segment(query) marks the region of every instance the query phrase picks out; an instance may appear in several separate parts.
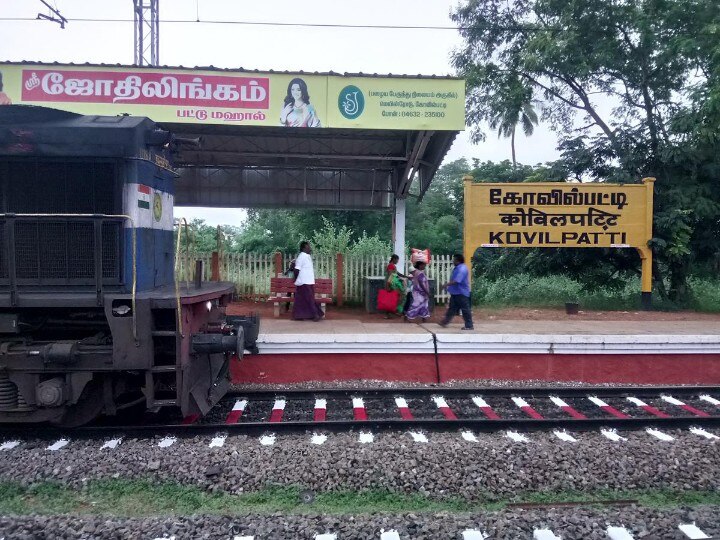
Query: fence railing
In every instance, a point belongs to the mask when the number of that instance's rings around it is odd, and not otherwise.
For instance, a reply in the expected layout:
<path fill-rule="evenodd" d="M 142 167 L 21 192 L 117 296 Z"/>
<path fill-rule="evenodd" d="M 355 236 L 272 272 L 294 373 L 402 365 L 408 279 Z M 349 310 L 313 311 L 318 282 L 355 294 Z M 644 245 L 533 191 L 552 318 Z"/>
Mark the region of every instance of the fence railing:
<path fill-rule="evenodd" d="M 251 299 L 262 299 L 270 295 L 270 278 L 275 276 L 275 254 L 251 253 L 226 253 L 219 256 L 219 271 L 221 280 L 234 282 L 239 297 Z M 388 263 L 388 257 L 379 255 L 343 255 L 343 297 L 345 301 L 360 303 L 365 299 L 366 277 L 385 276 L 385 269 Z M 447 292 L 440 290 L 441 285 L 447 281 L 452 270 L 452 257 L 448 255 L 433 255 L 425 271 L 428 278 L 435 281 L 435 303 L 445 303 L 449 298 Z M 195 260 L 203 260 L 203 280 L 210 280 L 212 269 L 212 253 L 198 253 L 192 255 L 189 264 L 181 253 L 178 263 L 178 275 L 181 280 L 192 280 Z M 337 256 L 333 254 L 312 254 L 316 277 L 332 278 L 337 295 Z M 295 255 L 281 254 L 281 266 L 284 271 Z"/>

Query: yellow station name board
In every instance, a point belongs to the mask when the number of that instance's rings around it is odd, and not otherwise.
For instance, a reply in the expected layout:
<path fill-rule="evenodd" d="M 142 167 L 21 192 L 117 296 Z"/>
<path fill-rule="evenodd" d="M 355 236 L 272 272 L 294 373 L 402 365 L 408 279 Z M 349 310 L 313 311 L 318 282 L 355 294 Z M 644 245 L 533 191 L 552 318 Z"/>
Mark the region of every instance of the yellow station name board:
<path fill-rule="evenodd" d="M 477 248 L 520 247 L 637 248 L 643 263 L 643 292 L 649 292 L 651 287 L 650 267 L 652 254 L 648 244 L 652 236 L 653 200 L 654 178 L 644 178 L 642 184 L 558 183 L 473 183 L 472 177 L 466 177 L 464 231 L 465 256 L 469 260 Z"/>
<path fill-rule="evenodd" d="M 478 247 L 645 247 L 652 236 L 652 182 L 635 185 L 534 183 L 490 184 L 479 183 L 468 185 L 466 193 L 466 226 L 470 242 Z"/>
<path fill-rule="evenodd" d="M 148 117 L 157 122 L 165 122 L 318 128 L 394 129 L 407 130 L 463 130 L 465 125 L 465 85 L 463 80 L 451 78 L 357 76 L 272 73 L 238 71 L 117 66 L 80 66 L 48 64 L 8 64 L 0 64 L 0 104 L 21 104 L 45 106 L 88 115 L 109 115 L 128 114 Z"/>

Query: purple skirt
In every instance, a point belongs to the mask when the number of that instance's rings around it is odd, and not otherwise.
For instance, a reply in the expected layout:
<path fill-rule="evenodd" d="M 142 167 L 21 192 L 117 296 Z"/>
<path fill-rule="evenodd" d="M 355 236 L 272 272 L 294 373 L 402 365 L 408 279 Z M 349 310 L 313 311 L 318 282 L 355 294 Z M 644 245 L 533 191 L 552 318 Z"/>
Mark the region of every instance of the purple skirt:
<path fill-rule="evenodd" d="M 314 285 L 302 285 L 296 287 L 295 300 L 293 307 L 292 316 L 293 320 L 319 319 L 324 316 L 319 303 L 315 301 L 315 289 Z"/>

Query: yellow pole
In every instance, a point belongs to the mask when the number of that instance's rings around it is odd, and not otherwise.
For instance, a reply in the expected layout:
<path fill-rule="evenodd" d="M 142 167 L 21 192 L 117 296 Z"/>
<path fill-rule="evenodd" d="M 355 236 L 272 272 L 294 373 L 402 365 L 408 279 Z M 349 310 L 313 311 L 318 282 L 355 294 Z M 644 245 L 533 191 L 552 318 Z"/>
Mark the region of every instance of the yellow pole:
<path fill-rule="evenodd" d="M 469 207 L 470 195 L 474 179 L 471 175 L 466 175 L 463 177 L 464 187 L 464 210 L 463 233 L 463 252 L 469 271 L 469 276 L 470 284 L 472 281 L 472 258 L 475 248 L 470 243 L 470 211 Z"/>
<path fill-rule="evenodd" d="M 649 310 L 651 306 L 652 282 L 652 262 L 653 256 L 652 251 L 649 247 L 647 245 L 637 248 L 641 261 L 641 301 L 643 310 Z M 649 177 L 642 179 L 643 183 L 646 187 L 646 211 L 645 238 L 646 242 L 652 239 L 653 219 L 653 206 L 654 186 L 655 178 Z"/>

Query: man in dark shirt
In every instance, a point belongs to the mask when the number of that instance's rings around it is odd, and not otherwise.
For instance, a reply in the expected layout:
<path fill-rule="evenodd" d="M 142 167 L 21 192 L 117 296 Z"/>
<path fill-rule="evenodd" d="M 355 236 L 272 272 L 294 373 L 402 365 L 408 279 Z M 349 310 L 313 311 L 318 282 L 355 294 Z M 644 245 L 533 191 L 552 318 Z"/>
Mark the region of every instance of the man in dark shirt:
<path fill-rule="evenodd" d="M 459 254 L 453 254 L 453 260 L 454 268 L 449 282 L 442 286 L 447 289 L 450 296 L 449 307 L 443 319 L 439 324 L 444 327 L 448 325 L 451 321 L 458 313 L 462 313 L 464 324 L 463 330 L 474 330 L 470 301 L 471 291 L 470 293 L 469 271 L 465 263 L 464 255 Z"/>

